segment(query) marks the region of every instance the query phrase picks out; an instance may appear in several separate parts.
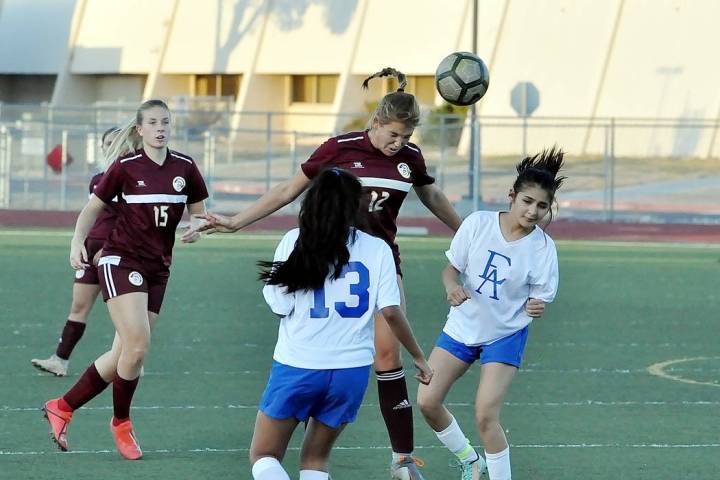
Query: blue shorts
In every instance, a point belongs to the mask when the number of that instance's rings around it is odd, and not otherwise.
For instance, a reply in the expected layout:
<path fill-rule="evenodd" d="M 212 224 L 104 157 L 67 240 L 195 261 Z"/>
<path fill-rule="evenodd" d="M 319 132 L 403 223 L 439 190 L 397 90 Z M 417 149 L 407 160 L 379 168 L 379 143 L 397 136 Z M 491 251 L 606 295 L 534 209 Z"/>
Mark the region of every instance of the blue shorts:
<path fill-rule="evenodd" d="M 520 366 L 528 335 L 528 325 L 522 329 L 508 336 L 487 345 L 469 346 L 459 342 L 444 332 L 441 333 L 436 342 L 436 346 L 445 350 L 460 360 L 466 363 L 471 364 L 480 359 L 480 365 L 493 362 L 509 364 L 518 368 Z"/>
<path fill-rule="evenodd" d="M 267 416 L 277 419 L 295 418 L 301 421 L 306 421 L 311 417 L 332 428 L 337 428 L 344 424 L 353 422 L 356 418 L 368 384 L 371 365 L 353 368 L 322 370 L 297 368 L 273 361 L 270 377 L 261 399 L 259 409 Z"/>

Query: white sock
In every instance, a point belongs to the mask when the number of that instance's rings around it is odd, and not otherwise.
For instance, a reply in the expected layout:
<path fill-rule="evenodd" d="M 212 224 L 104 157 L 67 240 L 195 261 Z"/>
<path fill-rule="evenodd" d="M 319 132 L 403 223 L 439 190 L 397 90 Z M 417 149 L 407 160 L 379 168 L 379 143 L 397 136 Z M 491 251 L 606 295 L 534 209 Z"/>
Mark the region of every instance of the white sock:
<path fill-rule="evenodd" d="M 393 463 L 395 463 L 399 462 L 401 458 L 405 457 L 409 457 L 412 456 L 412 452 L 408 453 L 398 453 L 393 451 L 392 454 L 392 459 Z"/>
<path fill-rule="evenodd" d="M 290 478 L 278 460 L 273 457 L 262 457 L 253 464 L 252 469 L 253 480 L 290 480 Z"/>
<path fill-rule="evenodd" d="M 321 471 L 313 470 L 300 470 L 300 475 L 299 480 L 329 480 L 329 473 Z"/>
<path fill-rule="evenodd" d="M 497 453 L 491 453 L 485 452 L 485 456 L 487 465 L 489 480 L 511 480 L 511 472 L 509 446 L 504 450 Z"/>
<path fill-rule="evenodd" d="M 439 440 L 453 453 L 462 461 L 467 462 L 472 462 L 478 460 L 478 455 L 472 447 L 465 435 L 460 428 L 454 416 L 451 416 L 452 420 L 449 426 L 441 432 L 435 432 Z"/>

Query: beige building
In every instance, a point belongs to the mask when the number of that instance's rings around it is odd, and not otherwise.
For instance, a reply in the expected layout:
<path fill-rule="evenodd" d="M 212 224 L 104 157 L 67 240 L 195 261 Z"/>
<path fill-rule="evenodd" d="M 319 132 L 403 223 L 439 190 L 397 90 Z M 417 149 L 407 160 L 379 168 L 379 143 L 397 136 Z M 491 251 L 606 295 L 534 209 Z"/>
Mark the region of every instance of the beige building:
<path fill-rule="evenodd" d="M 355 113 L 366 111 L 366 103 L 376 100 L 387 86 L 377 82 L 369 94 L 360 90 L 361 79 L 384 66 L 393 66 L 410 75 L 410 88 L 426 106 L 437 104 L 433 76 L 436 65 L 448 52 L 471 49 L 473 0 L 107 0 L 5 0 L 0 3 L 0 102 L 50 102 L 54 105 L 133 104 L 150 97 L 162 97 L 190 107 L 197 97 L 221 97 L 228 109 L 243 113 L 232 116 L 232 127 L 263 128 L 267 119 L 251 112 L 281 112 L 272 125 L 275 129 L 325 132 L 342 130 Z M 706 52 L 720 42 L 720 33 L 715 24 L 720 15 L 720 2 L 708 0 L 479 0 L 478 54 L 485 59 L 491 73 L 490 91 L 478 105 L 484 119 L 517 117 L 510 104 L 510 91 L 519 82 L 533 82 L 541 96 L 534 118 L 554 117 L 587 119 L 626 118 L 702 119 L 714 124 L 720 113 L 720 72 Z M 528 142 L 542 144 L 547 136 L 575 151 L 601 151 L 600 129 L 588 127 L 585 119 L 584 126 L 560 127 L 557 121 L 531 131 Z M 672 151 L 679 145 L 676 135 L 659 135 L 656 128 L 645 128 L 632 133 L 632 141 L 619 139 L 637 154 Z M 716 127 L 695 130 L 687 148 L 690 154 L 717 156 Z M 518 142 L 517 128 L 508 133 L 499 126 L 483 139 L 483 151 L 502 153 Z"/>

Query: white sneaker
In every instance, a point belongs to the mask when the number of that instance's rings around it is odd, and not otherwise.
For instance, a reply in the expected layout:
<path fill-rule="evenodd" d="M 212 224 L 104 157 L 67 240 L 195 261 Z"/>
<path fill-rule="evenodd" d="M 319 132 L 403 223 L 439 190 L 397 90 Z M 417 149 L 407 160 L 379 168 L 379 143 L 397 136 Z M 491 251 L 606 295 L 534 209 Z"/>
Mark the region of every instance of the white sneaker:
<path fill-rule="evenodd" d="M 32 359 L 31 362 L 34 367 L 40 370 L 54 374 L 56 376 L 66 376 L 67 374 L 69 364 L 69 360 L 62 359 L 55 354 L 47 359 Z"/>

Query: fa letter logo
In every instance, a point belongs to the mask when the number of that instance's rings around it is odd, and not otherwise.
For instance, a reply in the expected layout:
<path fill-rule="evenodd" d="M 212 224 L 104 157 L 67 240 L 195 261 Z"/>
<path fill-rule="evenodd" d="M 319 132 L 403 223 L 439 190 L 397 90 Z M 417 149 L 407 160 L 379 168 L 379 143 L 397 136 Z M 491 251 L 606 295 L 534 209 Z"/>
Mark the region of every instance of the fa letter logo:
<path fill-rule="evenodd" d="M 495 257 L 499 257 L 507 262 L 508 267 L 511 265 L 511 259 L 508 257 L 492 250 L 487 250 L 490 254 L 483 273 L 480 278 L 484 280 L 476 290 L 477 293 L 482 294 L 481 290 L 485 284 L 489 282 L 492 283 L 492 294 L 489 298 L 495 300 L 499 300 L 497 293 L 497 287 L 503 284 L 506 280 L 505 278 L 498 280 L 498 266 L 494 264 Z"/>

